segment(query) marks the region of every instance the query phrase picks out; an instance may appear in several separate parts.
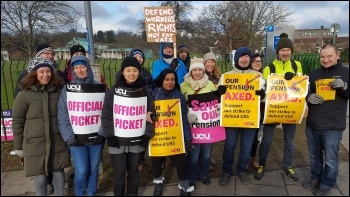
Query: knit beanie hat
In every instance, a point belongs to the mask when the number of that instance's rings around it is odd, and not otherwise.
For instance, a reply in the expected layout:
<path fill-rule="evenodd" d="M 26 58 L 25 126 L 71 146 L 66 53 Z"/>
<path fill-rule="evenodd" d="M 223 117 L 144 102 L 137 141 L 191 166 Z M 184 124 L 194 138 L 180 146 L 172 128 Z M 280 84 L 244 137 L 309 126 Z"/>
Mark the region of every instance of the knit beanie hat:
<path fill-rule="evenodd" d="M 145 56 L 142 50 L 137 48 L 135 48 L 131 50 L 129 56 L 130 57 L 134 57 L 134 55 L 138 54 L 142 56 L 143 60 L 145 60 Z M 141 66 L 143 65 L 144 61 L 143 62 Z"/>
<path fill-rule="evenodd" d="M 76 55 L 78 56 L 73 56 L 71 60 L 71 66 L 73 67 L 77 65 L 83 65 L 87 66 L 89 61 L 89 60 L 86 56 L 82 55 Z"/>
<path fill-rule="evenodd" d="M 53 62 L 48 59 L 44 58 L 36 57 L 34 57 L 29 64 L 27 68 L 28 73 L 32 72 L 30 71 L 35 71 L 42 67 L 49 67 L 51 71 L 52 74 L 54 72 L 53 67 Z"/>
<path fill-rule="evenodd" d="M 137 68 L 140 72 L 141 70 L 141 66 L 137 59 L 134 57 L 126 57 L 123 61 L 121 67 L 121 71 L 122 71 L 127 67 L 131 67 L 129 66 Z"/>
<path fill-rule="evenodd" d="M 195 68 L 200 68 L 204 70 L 205 72 L 205 68 L 203 63 L 203 59 L 199 58 L 193 58 L 195 59 L 191 59 L 190 62 L 189 73 Z"/>
<path fill-rule="evenodd" d="M 39 44 L 36 48 L 36 55 L 34 56 L 38 57 L 43 53 L 47 51 L 52 51 L 55 55 L 54 49 L 50 46 L 47 44 Z"/>
<path fill-rule="evenodd" d="M 203 63 L 205 64 L 207 60 L 212 60 L 216 61 L 216 58 L 214 54 L 212 53 L 206 53 L 203 58 Z"/>
<path fill-rule="evenodd" d="M 186 51 L 188 54 L 189 52 L 188 48 L 184 45 L 180 45 L 178 48 L 178 53 L 180 53 L 182 51 Z"/>
<path fill-rule="evenodd" d="M 293 53 L 293 42 L 288 38 L 288 34 L 284 33 L 281 33 L 280 36 L 280 38 L 277 44 L 276 49 L 276 53 L 278 56 L 278 51 L 283 48 L 290 48 L 292 51 Z"/>
<path fill-rule="evenodd" d="M 78 44 L 79 45 L 75 45 L 70 48 L 70 54 L 72 59 L 74 53 L 78 52 L 82 52 L 85 56 L 86 55 L 86 51 L 84 47 Z"/>
<path fill-rule="evenodd" d="M 238 63 L 239 58 L 245 55 L 248 55 L 250 58 L 250 64 L 252 60 L 252 54 L 251 50 L 247 47 L 241 47 L 237 49 L 234 56 L 234 60 L 235 66 L 239 64 Z"/>

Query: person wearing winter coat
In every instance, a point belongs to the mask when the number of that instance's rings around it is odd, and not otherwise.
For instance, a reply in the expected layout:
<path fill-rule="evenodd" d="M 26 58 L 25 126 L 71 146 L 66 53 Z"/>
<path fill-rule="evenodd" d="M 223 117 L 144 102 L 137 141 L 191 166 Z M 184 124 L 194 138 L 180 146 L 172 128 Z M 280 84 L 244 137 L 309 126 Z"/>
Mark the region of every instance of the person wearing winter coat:
<path fill-rule="evenodd" d="M 14 146 L 16 154 L 24 158 L 24 168 L 26 177 L 34 176 L 34 181 L 35 191 L 37 196 L 47 196 L 47 176 L 50 171 L 53 175 L 54 194 L 57 196 L 64 196 L 64 168 L 70 166 L 69 151 L 59 131 L 57 124 L 57 104 L 62 86 L 64 82 L 58 76 L 54 71 L 53 62 L 48 59 L 44 59 L 39 57 L 34 57 L 31 61 L 27 69 L 28 73 L 19 85 L 21 89 L 15 100 L 13 108 L 13 116 L 12 125 L 14 136 Z"/>
<path fill-rule="evenodd" d="M 90 197 L 96 195 L 98 175 L 98 166 L 102 152 L 105 139 L 102 135 L 97 133 L 101 128 L 101 118 L 102 106 L 106 90 L 106 85 L 94 80 L 93 72 L 90 65 L 89 61 L 86 56 L 83 55 L 73 56 L 71 63 L 71 67 L 73 79 L 71 83 L 66 84 L 62 90 L 60 96 L 58 103 L 58 126 L 61 134 L 65 142 L 68 144 L 70 152 L 74 162 L 74 181 L 75 195 L 80 196 L 85 195 L 85 189 Z"/>
<path fill-rule="evenodd" d="M 335 187 L 338 175 L 339 163 L 339 149 L 343 134 L 345 131 L 347 122 L 346 120 L 349 98 L 349 68 L 343 65 L 339 60 L 340 58 L 338 48 L 335 44 L 329 43 L 323 46 L 320 51 L 320 61 L 321 67 L 309 73 L 309 77 L 310 87 L 309 92 L 306 98 L 309 110 L 306 122 L 306 134 L 309 153 L 311 176 L 301 185 L 307 189 L 313 189 L 314 196 L 328 196 L 333 188 Z M 326 89 L 331 88 L 331 90 L 325 95 L 317 91 L 317 81 L 328 79 L 329 86 L 321 86 Z M 334 98 L 329 98 L 324 97 L 330 94 L 330 91 L 335 91 Z"/>
<path fill-rule="evenodd" d="M 177 57 L 185 64 L 186 70 L 186 74 L 189 70 L 191 57 L 189 51 L 188 47 L 185 45 L 179 45 L 177 53 Z"/>
<path fill-rule="evenodd" d="M 247 173 L 247 168 L 249 161 L 251 149 L 254 140 L 255 132 L 255 128 L 246 128 L 226 127 L 226 138 L 223 153 L 223 162 L 222 169 L 223 173 L 219 180 L 219 185 L 225 186 L 229 183 L 230 179 L 233 174 L 233 170 L 232 169 L 234 161 L 234 154 L 237 143 L 240 138 L 240 144 L 239 155 L 237 163 L 237 175 L 240 181 L 244 184 L 249 184 L 250 182 Z M 252 55 L 251 50 L 247 47 L 241 47 L 236 50 L 234 57 L 234 62 L 235 62 L 233 70 L 223 74 L 261 74 L 260 72 L 256 71 L 251 68 L 252 59 Z M 265 95 L 265 92 L 262 88 L 266 82 L 260 77 L 261 82 L 260 83 L 261 89 L 256 90 L 256 94 L 262 97 L 259 99 L 264 99 Z M 222 83 L 222 79 L 220 79 L 220 83 Z"/>
<path fill-rule="evenodd" d="M 152 92 L 152 95 L 155 100 L 180 99 L 182 123 L 183 127 L 183 133 L 186 151 L 190 151 L 192 144 L 192 137 L 189 122 L 188 124 L 187 113 L 188 111 L 185 97 L 183 95 L 180 91 L 180 86 L 177 82 L 177 74 L 172 68 L 168 68 L 164 69 L 154 81 L 155 87 Z M 180 196 L 187 196 L 192 192 L 189 188 L 189 172 L 187 168 L 187 162 L 185 153 L 179 154 L 168 156 L 175 166 L 177 170 L 177 176 L 180 181 L 179 185 L 180 191 Z M 151 157 L 152 165 L 152 169 L 154 180 L 155 185 L 154 192 L 154 196 L 161 196 L 163 192 L 163 184 L 164 178 L 162 174 L 162 165 L 164 157 Z"/>
<path fill-rule="evenodd" d="M 210 185 L 210 179 L 208 173 L 210 163 L 211 153 L 213 143 L 197 143 L 193 144 L 194 148 L 188 155 L 189 167 L 189 172 L 190 176 L 189 178 L 190 190 L 195 190 L 195 181 L 197 180 L 197 176 L 205 185 Z M 205 93 L 212 92 L 217 90 L 216 86 L 209 80 L 207 74 L 205 74 L 205 68 L 202 59 L 196 58 L 191 60 L 191 65 L 189 71 L 184 78 L 184 82 L 180 84 L 181 93 L 183 93 L 187 101 L 188 99 L 188 95 Z M 189 117 L 190 125 L 195 119 Z"/>
<path fill-rule="evenodd" d="M 141 158 L 141 153 L 145 151 L 145 147 L 147 147 L 150 139 L 154 136 L 154 125 L 150 115 L 154 113 L 154 104 L 151 96 L 151 92 L 147 90 L 147 86 L 144 80 L 141 76 L 141 65 L 135 57 L 126 57 L 122 63 L 120 76 L 108 92 L 105 98 L 101 118 L 103 133 L 107 139 L 107 143 L 109 147 L 108 151 L 111 156 L 112 166 L 114 170 L 113 191 L 115 196 L 133 195 L 134 196 L 138 195 L 139 181 L 140 178 L 138 168 Z M 127 187 L 125 195 L 125 186 Z M 127 178 L 125 179 L 127 173 Z"/>
<path fill-rule="evenodd" d="M 160 58 L 152 63 L 152 78 L 155 79 L 159 75 L 161 71 L 167 68 L 173 68 L 176 72 L 178 76 L 178 83 L 180 84 L 183 82 L 183 78 L 187 72 L 186 69 L 185 64 L 178 58 L 174 58 L 174 52 L 173 43 L 160 43 L 160 49 L 159 47 L 160 54 Z"/>

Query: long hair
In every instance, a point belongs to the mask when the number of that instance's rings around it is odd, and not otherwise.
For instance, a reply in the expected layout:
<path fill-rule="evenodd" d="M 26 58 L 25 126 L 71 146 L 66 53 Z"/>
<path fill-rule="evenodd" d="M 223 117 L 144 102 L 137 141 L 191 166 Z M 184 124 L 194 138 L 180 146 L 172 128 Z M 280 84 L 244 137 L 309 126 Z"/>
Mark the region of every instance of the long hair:
<path fill-rule="evenodd" d="M 171 68 L 167 68 L 161 71 L 161 72 L 154 80 L 155 87 L 163 87 L 163 82 L 167 74 L 169 74 L 173 73 L 175 76 L 175 87 L 173 88 L 180 90 L 180 86 L 178 82 L 178 77 L 175 70 Z"/>
<path fill-rule="evenodd" d="M 30 89 L 30 87 L 34 85 L 39 86 L 41 85 L 38 79 L 37 78 L 37 72 L 35 71 L 31 72 L 29 72 L 22 80 L 19 85 L 19 88 L 23 90 Z M 48 84 L 46 84 L 46 86 L 62 88 L 64 84 L 64 82 L 57 74 L 57 72 L 53 72 L 51 76 L 51 78 Z"/>

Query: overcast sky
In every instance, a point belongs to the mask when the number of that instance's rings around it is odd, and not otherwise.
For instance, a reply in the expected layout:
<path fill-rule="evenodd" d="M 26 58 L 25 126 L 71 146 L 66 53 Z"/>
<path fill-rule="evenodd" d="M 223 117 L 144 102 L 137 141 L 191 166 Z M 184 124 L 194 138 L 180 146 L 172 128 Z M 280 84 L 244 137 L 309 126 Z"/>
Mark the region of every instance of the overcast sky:
<path fill-rule="evenodd" d="M 323 26 L 327 28 L 334 23 L 340 24 L 341 29 L 338 35 L 340 37 L 345 36 L 349 36 L 349 2 L 347 1 L 280 1 L 280 3 L 286 5 L 294 14 L 286 19 L 291 22 L 287 25 L 295 26 L 295 29 L 303 29 L 307 28 L 312 29 L 317 29 Z M 138 20 L 144 19 L 144 7 L 156 6 L 159 5 L 159 1 L 136 1 L 132 2 L 118 1 L 90 1 L 92 18 L 93 32 L 95 33 L 100 30 L 105 31 L 111 30 L 118 31 L 124 31 L 136 33 L 138 28 L 137 23 Z M 207 6 L 218 2 L 210 1 L 192 1 L 192 5 L 197 9 L 192 12 L 191 19 L 195 19 L 200 12 L 203 5 Z M 78 31 L 82 32 L 86 30 L 86 25 L 85 18 L 83 15 L 78 22 Z M 84 2 L 82 1 L 70 2 L 75 8 L 79 10 L 84 14 Z"/>

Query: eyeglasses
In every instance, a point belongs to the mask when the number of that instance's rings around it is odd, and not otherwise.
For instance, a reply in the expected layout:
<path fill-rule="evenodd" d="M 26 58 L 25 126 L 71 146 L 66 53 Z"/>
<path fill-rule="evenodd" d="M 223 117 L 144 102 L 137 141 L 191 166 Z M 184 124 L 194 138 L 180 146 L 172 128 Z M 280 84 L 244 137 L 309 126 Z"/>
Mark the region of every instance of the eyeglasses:
<path fill-rule="evenodd" d="M 262 63 L 262 60 L 257 60 L 252 63 Z"/>

